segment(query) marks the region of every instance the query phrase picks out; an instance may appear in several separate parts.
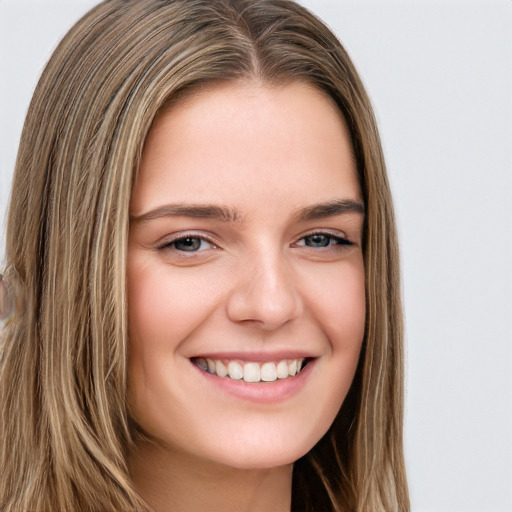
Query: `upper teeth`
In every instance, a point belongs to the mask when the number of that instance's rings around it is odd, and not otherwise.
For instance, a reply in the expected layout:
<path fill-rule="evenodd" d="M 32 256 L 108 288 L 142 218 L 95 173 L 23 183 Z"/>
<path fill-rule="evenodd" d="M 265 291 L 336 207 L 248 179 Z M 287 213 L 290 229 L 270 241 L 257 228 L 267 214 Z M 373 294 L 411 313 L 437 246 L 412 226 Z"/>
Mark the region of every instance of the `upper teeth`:
<path fill-rule="evenodd" d="M 282 360 L 278 362 L 267 362 L 263 363 L 251 362 L 244 362 L 232 360 L 214 360 L 207 358 L 197 358 L 194 361 L 197 366 L 210 373 L 215 374 L 221 377 L 227 377 L 236 380 L 243 380 L 246 382 L 272 382 L 278 379 L 284 379 L 295 375 L 300 372 L 304 365 L 305 358 Z"/>

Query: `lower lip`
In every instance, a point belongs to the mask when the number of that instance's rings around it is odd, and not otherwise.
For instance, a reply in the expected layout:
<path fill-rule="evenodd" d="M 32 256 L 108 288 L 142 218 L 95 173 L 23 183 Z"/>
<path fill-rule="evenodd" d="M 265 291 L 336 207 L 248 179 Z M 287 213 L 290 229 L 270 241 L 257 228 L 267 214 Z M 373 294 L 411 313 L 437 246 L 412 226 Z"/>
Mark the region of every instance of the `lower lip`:
<path fill-rule="evenodd" d="M 210 385 L 232 396 L 245 400 L 258 403 L 275 403 L 284 401 L 299 393 L 306 383 L 314 367 L 316 360 L 310 360 L 304 368 L 295 376 L 270 382 L 248 383 L 242 380 L 236 380 L 226 377 L 222 377 L 206 372 L 193 363 L 192 364 L 196 369 Z"/>

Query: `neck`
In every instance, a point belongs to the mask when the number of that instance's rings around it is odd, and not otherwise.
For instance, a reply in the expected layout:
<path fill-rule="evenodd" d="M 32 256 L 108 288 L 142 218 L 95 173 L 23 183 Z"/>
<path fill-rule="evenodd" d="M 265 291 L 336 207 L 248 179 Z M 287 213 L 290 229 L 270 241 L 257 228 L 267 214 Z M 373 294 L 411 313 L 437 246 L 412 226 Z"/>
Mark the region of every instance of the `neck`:
<path fill-rule="evenodd" d="M 275 468 L 263 469 L 241 469 L 229 467 L 215 462 L 201 460 L 189 454 L 175 452 L 154 443 L 140 441 L 130 456 L 130 468 L 133 480 L 138 491 L 155 512 L 224 512 L 290 512 L 293 464 Z"/>

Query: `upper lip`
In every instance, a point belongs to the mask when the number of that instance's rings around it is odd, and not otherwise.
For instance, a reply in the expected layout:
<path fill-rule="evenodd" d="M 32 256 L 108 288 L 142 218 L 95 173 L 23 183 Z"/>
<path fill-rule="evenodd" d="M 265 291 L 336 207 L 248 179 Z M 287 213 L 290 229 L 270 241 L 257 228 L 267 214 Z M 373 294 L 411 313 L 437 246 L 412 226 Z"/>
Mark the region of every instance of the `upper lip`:
<path fill-rule="evenodd" d="M 297 350 L 281 350 L 277 351 L 271 352 L 260 351 L 252 352 L 236 351 L 208 352 L 195 354 L 189 359 L 197 359 L 199 358 L 217 360 L 237 360 L 255 362 L 266 362 L 279 361 L 289 359 L 302 359 L 300 358 L 310 359 L 319 357 L 309 352 Z"/>

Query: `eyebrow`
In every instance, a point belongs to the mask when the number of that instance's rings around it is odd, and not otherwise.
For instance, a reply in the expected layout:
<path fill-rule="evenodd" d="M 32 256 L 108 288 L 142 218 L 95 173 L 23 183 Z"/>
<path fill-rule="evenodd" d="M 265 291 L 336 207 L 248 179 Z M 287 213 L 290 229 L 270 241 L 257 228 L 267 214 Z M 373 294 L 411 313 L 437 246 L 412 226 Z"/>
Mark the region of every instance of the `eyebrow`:
<path fill-rule="evenodd" d="M 309 221 L 334 216 L 347 213 L 355 213 L 364 215 L 365 211 L 364 202 L 357 200 L 346 199 L 342 200 L 337 200 L 329 201 L 306 207 L 300 210 L 297 215 L 297 218 L 302 221 Z"/>
<path fill-rule="evenodd" d="M 188 205 L 182 204 L 169 204 L 154 209 L 146 213 L 136 216 L 131 216 L 131 221 L 139 223 L 166 217 L 181 216 L 197 218 L 209 218 L 229 222 L 241 222 L 241 216 L 237 210 L 223 206 L 195 204 Z"/>
<path fill-rule="evenodd" d="M 237 209 L 220 205 L 186 204 L 168 204 L 154 209 L 146 213 L 130 217 L 132 222 L 141 223 L 161 218 L 179 216 L 198 218 L 207 218 L 226 222 L 237 223 L 242 222 L 243 218 Z M 300 221 L 308 221 L 349 213 L 355 213 L 364 215 L 365 211 L 363 201 L 344 199 L 342 200 L 333 200 L 309 206 L 298 210 L 293 217 Z"/>

